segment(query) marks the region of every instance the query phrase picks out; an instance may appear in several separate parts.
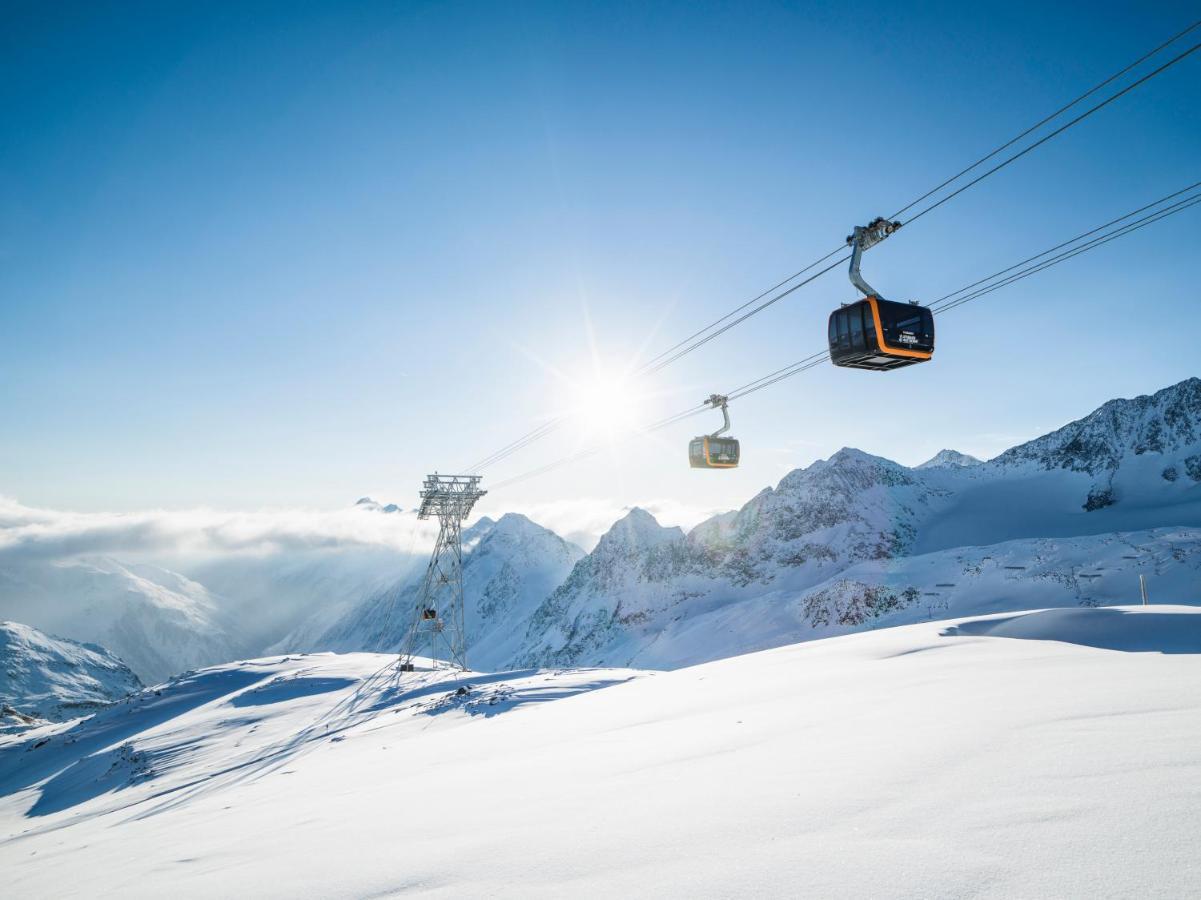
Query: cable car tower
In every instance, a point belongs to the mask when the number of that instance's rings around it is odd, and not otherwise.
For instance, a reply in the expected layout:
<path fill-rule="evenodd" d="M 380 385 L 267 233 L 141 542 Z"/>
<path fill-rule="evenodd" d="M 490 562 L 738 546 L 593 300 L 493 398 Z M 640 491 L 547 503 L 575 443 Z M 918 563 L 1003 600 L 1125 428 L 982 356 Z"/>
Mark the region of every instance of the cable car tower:
<path fill-rule="evenodd" d="M 419 591 L 400 660 L 400 671 L 414 671 L 413 656 L 421 643 L 428 643 L 430 657 L 436 662 L 439 658 L 439 649 L 444 647 L 447 664 L 466 671 L 467 666 L 465 657 L 466 643 L 462 569 L 461 527 L 478 499 L 488 493 L 479 487 L 482 475 L 442 476 L 435 474 L 427 476 L 420 493 L 422 504 L 418 513 L 418 519 L 439 518 L 440 529 L 433 553 Z"/>

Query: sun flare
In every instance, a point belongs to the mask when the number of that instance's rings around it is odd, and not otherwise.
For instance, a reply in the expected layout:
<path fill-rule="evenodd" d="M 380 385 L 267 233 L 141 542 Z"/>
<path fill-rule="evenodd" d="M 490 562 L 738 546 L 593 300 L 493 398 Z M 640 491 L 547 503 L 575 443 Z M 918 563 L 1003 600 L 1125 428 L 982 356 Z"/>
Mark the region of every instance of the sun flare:
<path fill-rule="evenodd" d="M 597 368 L 583 376 L 569 379 L 565 387 L 564 409 L 576 432 L 583 440 L 613 439 L 632 432 L 644 421 L 641 400 L 634 380 L 624 373 L 605 368 Z"/>

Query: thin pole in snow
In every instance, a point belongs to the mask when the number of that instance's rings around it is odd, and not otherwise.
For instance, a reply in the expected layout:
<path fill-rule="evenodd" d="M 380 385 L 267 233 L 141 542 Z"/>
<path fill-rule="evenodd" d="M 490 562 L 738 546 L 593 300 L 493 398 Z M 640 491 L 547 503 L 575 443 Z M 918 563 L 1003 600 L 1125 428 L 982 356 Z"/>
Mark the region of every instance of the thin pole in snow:
<path fill-rule="evenodd" d="M 1148 606 L 1148 596 L 1146 586 L 1145 575 L 1140 574 L 1139 579 L 1142 602 L 1144 606 Z"/>

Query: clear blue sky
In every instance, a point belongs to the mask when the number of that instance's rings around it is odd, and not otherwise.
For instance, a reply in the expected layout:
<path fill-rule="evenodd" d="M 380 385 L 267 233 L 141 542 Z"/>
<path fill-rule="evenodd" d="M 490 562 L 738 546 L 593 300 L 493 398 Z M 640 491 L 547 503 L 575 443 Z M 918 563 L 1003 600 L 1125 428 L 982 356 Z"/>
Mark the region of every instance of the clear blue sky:
<path fill-rule="evenodd" d="M 544 413 L 570 405 L 596 351 L 607 369 L 656 352 L 839 243 L 852 224 L 892 210 L 1178 30 L 1196 15 L 1195 3 L 513 3 L 294 3 L 7 4 L 0 56 L 0 492 L 29 504 L 74 508 L 341 506 L 366 493 L 410 505 L 424 472 L 459 468 L 531 428 Z M 914 464 L 946 445 L 987 456 L 1118 397 L 1148 392 L 1197 373 L 1196 211 L 1035 277 L 942 319 L 935 362 L 884 377 L 821 367 L 732 408 L 747 464 L 735 473 L 691 472 L 684 449 L 697 421 L 492 498 L 491 510 L 586 497 L 631 504 L 665 497 L 702 508 L 734 506 L 787 471 L 848 444 Z M 1201 177 L 1201 54 L 1196 55 L 868 254 L 864 273 L 888 294 L 927 300 Z M 827 311 L 854 293 L 838 271 L 656 376 L 636 406 L 617 389 L 613 406 L 657 419 L 822 348 Z M 556 458 L 584 439 L 575 427 L 496 468 L 497 479 Z"/>

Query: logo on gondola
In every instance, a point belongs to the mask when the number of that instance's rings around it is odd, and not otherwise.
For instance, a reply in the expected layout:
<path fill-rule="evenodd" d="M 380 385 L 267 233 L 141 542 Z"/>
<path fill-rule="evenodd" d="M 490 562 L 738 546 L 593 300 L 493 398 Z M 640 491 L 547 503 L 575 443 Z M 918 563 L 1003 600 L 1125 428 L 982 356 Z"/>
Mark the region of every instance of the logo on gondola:
<path fill-rule="evenodd" d="M 902 332 L 897 340 L 901 343 L 912 344 L 917 344 L 917 338 L 912 332 Z"/>

